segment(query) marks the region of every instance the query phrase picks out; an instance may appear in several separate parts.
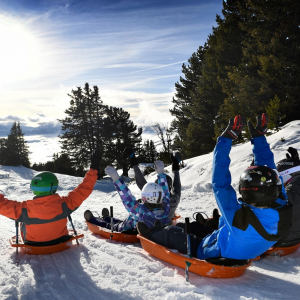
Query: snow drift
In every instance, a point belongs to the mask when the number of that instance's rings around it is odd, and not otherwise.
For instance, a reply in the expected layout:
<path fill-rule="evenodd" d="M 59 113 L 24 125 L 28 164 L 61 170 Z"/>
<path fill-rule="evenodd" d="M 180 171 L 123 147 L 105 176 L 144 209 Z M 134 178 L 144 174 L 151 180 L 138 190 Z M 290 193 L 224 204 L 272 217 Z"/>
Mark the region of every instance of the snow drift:
<path fill-rule="evenodd" d="M 15 255 L 15 250 L 9 246 L 8 239 L 15 234 L 14 221 L 0 215 L 1 232 L 0 299 L 130 299 L 238 299 L 299 299 L 300 289 L 299 277 L 300 273 L 300 250 L 286 257 L 268 257 L 252 263 L 243 276 L 231 279 L 216 279 L 201 277 L 190 273 L 190 283 L 185 282 L 184 270 L 158 260 L 145 252 L 139 244 L 123 244 L 101 238 L 89 232 L 82 216 L 86 208 L 96 213 L 101 211 L 103 207 L 113 206 L 115 217 L 125 218 L 127 213 L 110 179 L 106 178 L 96 183 L 93 193 L 72 216 L 75 227 L 86 234 L 79 246 L 75 245 L 69 250 L 59 253 L 43 256 Z M 183 218 L 191 215 L 197 211 L 202 211 L 210 216 L 216 205 L 211 186 L 212 154 L 210 153 L 184 161 L 186 166 L 180 170 L 182 185 L 182 198 L 177 211 Z M 22 167 L 12 167 L 0 166 L 0 175 L 10 175 L 0 177 L 0 188 L 8 199 L 20 201 L 32 199 L 32 193 L 29 188 L 30 180 L 38 172 Z M 279 132 L 267 137 L 269 143 L 277 161 L 284 158 L 287 148 L 291 146 L 300 150 L 300 121 L 293 121 L 282 128 Z M 248 142 L 241 145 L 234 146 L 231 152 L 231 163 L 232 185 L 236 190 L 241 172 L 251 163 L 252 145 Z M 59 193 L 65 195 L 79 184 L 82 178 L 56 174 L 59 180 Z M 133 182 L 129 187 L 135 196 L 139 196 L 139 190 Z M 153 181 L 157 175 L 153 174 L 148 175 L 147 180 Z M 172 168 L 167 166 L 166 171 L 170 174 Z"/>

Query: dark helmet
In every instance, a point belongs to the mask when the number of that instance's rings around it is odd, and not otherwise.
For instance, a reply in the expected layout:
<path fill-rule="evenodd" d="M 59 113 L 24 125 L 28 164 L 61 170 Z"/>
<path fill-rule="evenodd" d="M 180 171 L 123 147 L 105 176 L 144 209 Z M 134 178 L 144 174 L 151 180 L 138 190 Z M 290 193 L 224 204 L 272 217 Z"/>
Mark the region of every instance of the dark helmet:
<path fill-rule="evenodd" d="M 169 191 L 170 192 L 171 192 L 173 184 L 173 183 L 172 179 L 169 175 L 165 174 L 166 175 Z M 156 178 L 155 183 L 158 183 L 158 179 L 157 180 Z"/>
<path fill-rule="evenodd" d="M 242 201 L 249 204 L 253 204 L 256 206 L 261 206 L 268 205 L 277 199 L 280 192 L 282 188 L 282 184 L 277 172 L 274 170 L 266 166 L 251 166 L 241 173 L 239 184 L 239 191 L 242 196 Z"/>

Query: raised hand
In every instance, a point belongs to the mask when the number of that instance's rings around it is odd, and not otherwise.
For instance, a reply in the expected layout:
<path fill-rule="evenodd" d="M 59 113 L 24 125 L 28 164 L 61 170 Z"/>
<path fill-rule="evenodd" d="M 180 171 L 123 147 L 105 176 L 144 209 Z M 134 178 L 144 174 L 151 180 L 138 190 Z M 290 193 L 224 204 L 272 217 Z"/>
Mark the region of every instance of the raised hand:
<path fill-rule="evenodd" d="M 105 171 L 106 174 L 111 177 L 114 182 L 118 180 L 120 176 L 118 174 L 116 170 L 116 169 L 111 166 L 107 166 L 104 171 Z"/>
<path fill-rule="evenodd" d="M 157 174 L 161 174 L 164 173 L 164 163 L 162 161 L 158 160 L 154 162 L 154 166 L 156 170 Z"/>
<path fill-rule="evenodd" d="M 136 166 L 134 165 L 138 165 L 138 160 L 135 155 L 134 149 L 130 147 L 126 147 L 123 152 L 123 155 L 127 155 L 125 156 L 129 157 L 131 167 Z"/>
<path fill-rule="evenodd" d="M 268 117 L 267 113 L 263 113 L 261 116 L 257 116 L 256 118 L 257 122 L 256 126 L 254 129 L 252 122 L 250 121 L 247 123 L 251 138 L 254 138 L 262 136 L 266 134 L 268 129 Z"/>
<path fill-rule="evenodd" d="M 102 158 L 102 154 L 100 150 L 98 149 L 97 149 L 93 151 L 90 157 L 90 159 L 91 163 L 90 168 L 98 171 L 99 174 L 99 165 Z"/>
<path fill-rule="evenodd" d="M 170 155 L 170 157 L 172 161 L 172 170 L 175 171 L 173 170 L 178 170 L 180 169 L 179 164 L 181 162 L 181 158 L 182 158 L 180 153 L 179 152 L 175 152 L 175 153 Z"/>
<path fill-rule="evenodd" d="M 244 127 L 245 121 L 244 123 L 244 118 L 240 115 L 238 115 L 234 117 L 236 118 L 231 118 L 227 127 L 223 133 L 222 132 L 221 136 L 227 138 L 234 140 L 236 140 L 242 131 Z"/>
<path fill-rule="evenodd" d="M 129 157 L 130 158 L 134 157 L 135 156 L 135 152 L 134 152 L 133 148 L 129 147 L 126 147 L 123 152 L 123 153 Z"/>
<path fill-rule="evenodd" d="M 294 148 L 293 147 L 289 147 L 288 150 L 288 151 L 290 154 L 287 153 L 286 156 L 287 158 L 291 158 L 295 160 L 299 160 L 299 156 L 298 151 Z"/>

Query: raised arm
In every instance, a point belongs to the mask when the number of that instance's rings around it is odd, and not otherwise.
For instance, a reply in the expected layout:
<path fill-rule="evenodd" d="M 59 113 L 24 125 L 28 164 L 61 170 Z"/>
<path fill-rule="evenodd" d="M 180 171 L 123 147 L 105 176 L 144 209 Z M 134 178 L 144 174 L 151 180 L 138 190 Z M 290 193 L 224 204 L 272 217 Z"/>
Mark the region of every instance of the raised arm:
<path fill-rule="evenodd" d="M 242 116 L 238 116 L 229 120 L 229 125 L 218 139 L 213 155 L 212 185 L 214 192 L 215 197 L 224 220 L 230 226 L 231 226 L 234 214 L 238 206 L 237 198 L 236 193 L 231 184 L 231 175 L 229 170 L 230 160 L 229 155 L 231 148 L 232 140 L 236 140 L 243 129 L 244 124 L 244 120 Z"/>
<path fill-rule="evenodd" d="M 261 166 L 267 166 L 272 169 L 276 170 L 276 165 L 274 159 L 274 155 L 270 148 L 269 144 L 267 142 L 265 135 L 268 129 L 268 116 L 265 112 L 261 116 L 257 116 L 257 123 L 255 129 L 250 121 L 248 121 L 248 126 L 251 137 L 251 142 L 253 146 L 254 161 L 254 165 Z M 282 193 L 286 199 L 287 197 L 286 193 L 283 183 L 282 185 Z M 280 177 L 282 181 L 282 177 Z"/>
<path fill-rule="evenodd" d="M 173 184 L 173 189 L 172 193 L 177 197 L 175 198 L 180 198 L 181 196 L 181 184 L 179 170 L 180 169 L 179 164 L 181 161 L 181 155 L 178 151 L 174 154 L 175 155 L 171 154 L 172 166 L 172 170 L 174 175 Z M 178 200 L 179 202 L 179 199 Z"/>

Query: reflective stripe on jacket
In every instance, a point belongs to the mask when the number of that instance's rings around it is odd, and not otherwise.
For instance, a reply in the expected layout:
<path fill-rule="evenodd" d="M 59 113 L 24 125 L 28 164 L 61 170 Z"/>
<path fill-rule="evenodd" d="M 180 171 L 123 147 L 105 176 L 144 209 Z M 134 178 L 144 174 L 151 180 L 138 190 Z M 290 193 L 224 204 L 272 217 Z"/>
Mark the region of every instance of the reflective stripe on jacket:
<path fill-rule="evenodd" d="M 4 198 L 4 195 L 0 194 L 0 214 L 17 221 L 26 224 L 26 240 L 30 241 L 41 242 L 53 240 L 68 234 L 67 225 L 67 217 L 81 205 L 83 201 L 87 199 L 92 192 L 97 179 L 98 173 L 95 169 L 90 169 L 86 174 L 81 184 L 78 185 L 73 191 L 69 192 L 67 196 L 61 196 L 57 194 L 41 197 L 37 197 L 31 200 L 20 202 Z"/>

